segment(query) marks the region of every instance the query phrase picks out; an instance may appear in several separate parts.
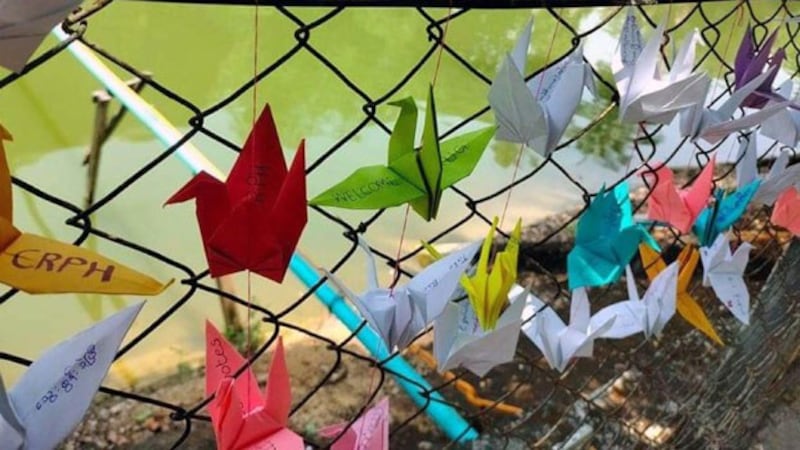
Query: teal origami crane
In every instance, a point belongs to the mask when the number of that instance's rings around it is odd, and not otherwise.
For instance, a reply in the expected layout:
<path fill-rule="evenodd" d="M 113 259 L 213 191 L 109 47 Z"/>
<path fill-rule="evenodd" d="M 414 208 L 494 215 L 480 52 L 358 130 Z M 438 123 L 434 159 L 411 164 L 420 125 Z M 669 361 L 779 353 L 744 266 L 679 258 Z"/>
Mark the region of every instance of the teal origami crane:
<path fill-rule="evenodd" d="M 702 247 L 711 245 L 720 234 L 732 226 L 745 212 L 749 204 L 759 189 L 761 180 L 757 179 L 726 195 L 723 190 L 717 189 L 714 194 L 715 200 L 714 204 L 707 207 L 701 212 L 696 221 L 693 229 Z"/>
<path fill-rule="evenodd" d="M 567 256 L 568 285 L 570 290 L 591 286 L 598 286 L 612 283 L 619 279 L 626 266 L 637 252 L 639 244 L 644 241 L 655 250 L 659 250 L 658 244 L 643 226 L 634 222 L 628 184 L 624 181 L 610 192 L 603 187 L 589 206 L 578 220 L 574 247 Z"/>
<path fill-rule="evenodd" d="M 413 98 L 409 97 L 390 104 L 402 108 L 390 138 L 388 153 L 388 164 L 363 167 L 358 169 L 344 180 L 315 197 L 309 203 L 313 205 L 323 205 L 351 209 L 381 209 L 409 203 L 416 213 L 428 221 L 436 218 L 443 190 L 470 175 L 494 135 L 496 127 L 492 126 L 439 142 L 432 86 L 429 91 L 421 148 L 415 148 L 414 144 L 417 119 L 417 108 Z"/>

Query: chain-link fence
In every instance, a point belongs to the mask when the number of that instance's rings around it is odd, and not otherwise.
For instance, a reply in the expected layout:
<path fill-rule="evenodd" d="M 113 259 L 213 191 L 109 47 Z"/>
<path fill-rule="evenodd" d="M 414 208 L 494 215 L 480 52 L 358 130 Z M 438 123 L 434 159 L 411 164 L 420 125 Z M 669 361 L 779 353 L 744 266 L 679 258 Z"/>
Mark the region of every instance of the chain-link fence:
<path fill-rule="evenodd" d="M 506 48 L 485 50 L 479 41 L 489 34 L 508 34 L 508 28 L 494 30 L 486 19 L 498 9 L 513 8 L 525 20 L 534 14 L 534 74 L 557 63 L 579 45 L 599 44 L 586 52 L 598 91 L 593 99 L 584 99 L 564 138 L 550 158 L 540 158 L 531 151 L 496 143 L 491 147 L 504 179 L 461 181 L 441 201 L 447 205 L 433 225 L 419 228 L 429 243 L 460 242 L 488 231 L 493 215 L 516 216 L 538 201 L 561 203 L 574 199 L 557 214 L 527 225 L 521 242 L 520 280 L 563 317 L 569 315 L 565 257 L 574 244 L 574 224 L 600 189 L 630 179 L 635 211 L 643 208 L 650 191 L 641 178 L 663 160 L 676 167 L 678 181 L 686 185 L 715 155 L 719 164 L 714 183 L 722 187 L 731 186 L 740 139 L 755 138 L 758 128 L 732 135 L 713 146 L 678 137 L 675 126 L 625 125 L 619 122 L 616 109 L 619 98 L 608 64 L 627 9 L 633 8 L 646 36 L 665 18 L 668 24 L 662 49 L 666 61 L 681 38 L 696 27 L 702 39 L 695 65 L 713 77 L 711 103 L 727 97 L 733 88 L 735 50 L 749 24 L 759 44 L 772 30 L 779 29 L 777 45 L 788 52 L 779 78 L 796 78 L 798 71 L 797 23 L 785 20 L 800 14 L 800 6 L 787 1 L 769 0 L 671 2 L 667 5 L 621 1 L 534 1 L 530 2 L 436 1 L 415 5 L 392 2 L 259 2 L 261 9 L 291 22 L 293 41 L 278 58 L 256 60 L 256 74 L 227 95 L 202 108 L 180 94 L 182 86 L 161 84 L 159 74 L 125 61 L 90 36 L 93 23 L 103 21 L 103 10 L 124 3 L 107 0 L 86 4 L 63 25 L 70 38 L 38 55 L 22 72 L 0 79 L 0 89 L 9 87 L 46 65 L 73 41 L 81 41 L 111 66 L 140 80 L 150 94 L 192 115 L 183 139 L 142 165 L 113 188 L 81 207 L 16 176 L 13 185 L 73 215 L 65 223 L 82 231 L 76 245 L 91 237 L 125 247 L 176 269 L 182 292 L 161 315 L 125 344 L 117 357 L 122 359 L 205 291 L 221 297 L 221 302 L 242 305 L 269 330 L 267 340 L 249 355 L 260 366 L 278 335 L 289 329 L 322 344 L 320 354 L 327 354 L 324 373 L 295 392 L 292 413 L 294 426 L 314 449 L 332 444 L 305 421 L 313 420 L 321 402 L 341 402 L 335 417 L 352 422 L 384 392 L 397 401 L 391 431 L 392 448 L 456 447 L 460 445 L 437 430 L 423 415 L 432 401 L 454 406 L 480 433 L 486 448 L 559 447 L 628 448 L 658 446 L 737 448 L 746 445 L 766 408 L 776 399 L 796 349 L 795 245 L 781 261 L 791 234 L 771 224 L 769 207 L 753 207 L 732 228 L 736 240 L 755 245 L 745 278 L 753 297 L 751 325 L 743 328 L 701 283 L 699 268 L 690 291 L 699 299 L 726 345 L 719 346 L 676 316 L 660 338 L 645 340 L 641 334 L 622 340 L 599 340 L 592 358 L 576 359 L 562 374 L 551 369 L 537 348 L 522 336 L 513 362 L 498 366 L 482 379 L 462 369 L 443 374 L 436 371 L 430 355 L 430 334 L 421 336 L 403 353 L 433 386 L 422 408 L 402 399 L 390 377 L 399 375 L 354 344 L 355 333 L 338 341 L 293 320 L 291 313 L 312 299 L 326 281 L 320 280 L 280 309 L 268 302 L 250 303 L 248 298 L 216 284 L 206 269 L 182 262 L 179 256 L 103 230 L 103 223 L 92 218 L 171 159 L 182 144 L 198 137 L 236 153 L 239 142 L 214 130 L 212 116 L 249 96 L 296 57 L 312 58 L 315 72 L 324 72 L 356 98 L 361 110 L 358 123 L 325 149 L 309 147 L 307 178 L 331 181 L 330 165 L 361 165 L 353 143 L 364 129 L 377 126 L 389 136 L 392 108 L 387 103 L 409 93 L 410 82 L 434 80 L 440 115 L 457 102 L 459 117 L 439 126 L 442 136 L 456 135 L 478 123 L 493 123 L 486 95 L 497 68 L 517 35 L 505 36 Z M 360 13 L 363 6 L 384 6 L 387 18 L 401 9 L 417 18 L 407 23 L 427 46 L 388 87 L 360 87 L 364 76 L 342 70 L 336 62 L 357 54 L 369 75 L 382 68 L 376 57 L 360 54 L 359 46 L 370 39 L 324 46 L 314 35 L 335 39 L 323 31 L 340 16 Z M 310 206 L 311 221 L 326 224 L 315 233 L 349 241 L 349 249 L 324 268 L 333 273 L 349 263 L 361 267 L 355 237 L 377 227 L 394 231 L 388 245 L 374 247 L 377 256 L 401 277 L 411 277 L 426 251 L 403 236 L 400 220 L 415 220 L 386 210 L 350 214 L 334 208 Z M 179 432 L 160 445 L 195 448 L 192 436 L 209 421 L 205 408 L 209 401 L 173 402 L 159 397 L 158 392 L 102 388 L 104 395 L 148 406 Z M 651 228 L 669 262 L 693 239 L 663 227 Z M 590 290 L 593 310 L 625 297 L 624 285 L 618 283 Z M 766 168 L 785 146 L 759 137 L 759 167 Z M 357 403 L 341 400 L 341 376 L 357 380 L 347 388 L 361 390 Z M 544 188 L 540 180 L 570 194 L 544 200 L 534 192 Z M 587 159 L 595 161 L 599 177 L 576 173 L 575 165 Z M 288 94 L 299 103 L 314 101 L 313 85 Z M 471 80 L 456 88 L 447 88 L 456 71 Z M 392 20 L 374 24 L 376 33 L 394 33 Z M 15 364 L 28 365 L 30 360 L 5 352 L 0 357 Z M 0 297 L 0 304 L 13 303 L 18 293 L 12 290 Z M 230 8 L 254 7 L 253 2 L 186 2 L 241 4 Z M 93 428 L 83 424 L 77 434 L 85 438 Z M 266 47 L 275 36 L 261 34 L 261 45 Z M 177 188 L 183 180 L 160 180 Z M 295 383 L 304 373 L 289 373 Z M 304 7 L 321 7 L 308 15 Z"/>

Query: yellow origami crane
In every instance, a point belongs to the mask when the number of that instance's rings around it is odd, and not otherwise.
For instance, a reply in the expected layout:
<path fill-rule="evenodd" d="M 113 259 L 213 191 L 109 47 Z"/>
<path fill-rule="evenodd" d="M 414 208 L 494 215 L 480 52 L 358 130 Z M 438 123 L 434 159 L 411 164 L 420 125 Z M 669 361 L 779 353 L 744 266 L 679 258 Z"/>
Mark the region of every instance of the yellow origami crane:
<path fill-rule="evenodd" d="M 699 259 L 699 252 L 691 245 L 686 245 L 679 255 L 678 259 L 680 268 L 677 291 L 677 312 L 689 323 L 720 345 L 725 345 L 701 307 L 688 291 L 691 280 Z M 666 264 L 655 250 L 646 245 L 640 245 L 639 249 L 641 258 L 649 279 L 652 281 L 660 272 L 666 269 Z"/>
<path fill-rule="evenodd" d="M 13 136 L 0 124 L 0 282 L 32 294 L 49 293 L 90 293 L 115 294 L 155 295 L 163 291 L 170 283 L 165 284 L 104 257 L 90 250 L 39 236 L 20 232 L 13 224 L 13 209 L 10 172 L 6 159 L 3 141 L 11 141 Z"/>
<path fill-rule="evenodd" d="M 508 302 L 508 295 L 517 278 L 517 268 L 519 248 L 519 244 L 521 237 L 521 219 L 517 221 L 516 225 L 504 250 L 497 253 L 491 271 L 488 270 L 489 258 L 492 247 L 493 238 L 497 227 L 498 219 L 495 216 L 489 233 L 483 243 L 475 274 L 471 277 L 462 274 L 461 283 L 477 316 L 481 328 L 486 331 L 493 330 L 504 307 Z"/>

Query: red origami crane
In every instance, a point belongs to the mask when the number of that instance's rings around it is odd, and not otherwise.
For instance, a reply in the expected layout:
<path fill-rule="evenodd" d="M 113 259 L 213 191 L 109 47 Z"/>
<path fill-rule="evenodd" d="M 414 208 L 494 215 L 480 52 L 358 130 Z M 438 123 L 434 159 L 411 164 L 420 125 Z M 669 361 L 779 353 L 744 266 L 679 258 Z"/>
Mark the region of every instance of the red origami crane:
<path fill-rule="evenodd" d="M 216 394 L 207 407 L 211 418 L 219 450 L 304 450 L 304 443 L 302 438 L 287 427 L 291 408 L 291 388 L 282 341 L 279 337 L 269 372 L 265 391 L 262 395 L 252 370 L 248 368 L 236 378 L 231 377 L 247 362 L 210 322 L 206 322 L 206 395 Z"/>
<path fill-rule="evenodd" d="M 713 173 L 715 165 L 715 157 L 710 160 L 689 188 L 678 190 L 674 183 L 674 173 L 664 164 L 653 172 L 644 172 L 645 176 L 650 178 L 650 182 L 656 182 L 648 199 L 648 218 L 671 225 L 683 233 L 688 233 L 699 215 L 708 204 L 713 186 Z"/>
<path fill-rule="evenodd" d="M 277 282 L 282 281 L 297 243 L 307 222 L 304 140 L 300 144 L 291 166 L 288 171 L 270 108 L 266 105 L 250 133 L 225 183 L 205 172 L 200 172 L 165 203 L 170 204 L 196 199 L 196 213 L 211 275 L 217 277 L 245 270 L 250 270 Z"/>

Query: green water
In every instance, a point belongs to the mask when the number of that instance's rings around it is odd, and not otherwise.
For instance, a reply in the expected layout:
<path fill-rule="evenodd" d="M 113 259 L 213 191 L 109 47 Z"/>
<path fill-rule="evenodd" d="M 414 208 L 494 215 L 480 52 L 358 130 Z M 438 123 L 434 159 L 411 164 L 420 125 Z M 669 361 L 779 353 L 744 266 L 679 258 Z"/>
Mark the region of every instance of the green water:
<path fill-rule="evenodd" d="M 117 1 L 90 20 L 87 38 L 135 67 L 152 72 L 158 81 L 201 108 L 211 107 L 254 75 L 254 8 L 174 5 Z M 14 175 L 81 206 L 86 184 L 85 168 L 81 164 L 92 133 L 94 109 L 90 94 L 101 86 L 66 52 L 0 92 L 0 120 L 16 137 L 7 150 Z M 257 87 L 205 121 L 207 127 L 238 143 L 244 139 L 251 123 L 253 104 L 271 103 L 288 154 L 302 138 L 307 138 L 307 160 L 314 161 L 364 118 L 361 108 L 364 102 L 307 51 L 301 50 Z M 349 9 L 311 33 L 310 43 L 371 97 L 379 97 L 397 83 L 430 46 L 425 31 L 427 23 L 416 11 Z M 92 217 L 95 227 L 158 251 L 201 272 L 205 266 L 192 204 L 161 208 L 164 200 L 191 177 L 188 170 L 174 157 L 156 168 Z M 34 359 L 42 350 L 137 299 L 133 297 L 89 295 L 18 295 L 3 305 L 0 320 L 0 349 Z M 181 310 L 116 365 L 114 383 L 134 383 L 146 374 L 175 372 L 179 362 L 203 349 L 203 321 L 207 318 L 222 324 L 217 298 L 198 292 Z M 480 71 L 491 77 L 531 13 L 527 11 L 472 12 L 449 27 L 446 41 Z M 133 117 L 127 117 L 104 148 L 97 194 L 99 199 L 164 149 Z M 565 187 L 565 179 L 550 165 L 529 182 L 512 191 L 506 227 L 518 216 L 529 222 L 579 203 L 580 190 Z M 486 104 L 487 85 L 469 73 L 448 54 L 443 55 L 435 89 L 442 130 Z M 384 161 L 388 137 L 376 126 L 367 126 L 308 178 L 308 191 L 312 196 L 361 165 Z M 65 240 L 75 239 L 78 230 L 63 224 L 70 213 L 15 189 L 15 224 L 25 230 Z M 517 148 L 494 142 L 471 178 L 459 186 L 474 197 L 481 197 L 510 182 Z M 319 266 L 331 267 L 351 244 L 321 216 L 313 212 L 299 247 Z M 271 8 L 262 8 L 259 17 L 258 67 L 271 64 L 294 45 L 295 24 Z M 620 175 L 622 169 L 571 148 L 558 154 L 557 160 L 592 190 Z M 412 214 L 404 242 L 406 251 L 469 213 L 460 197 L 446 193 L 438 221 L 427 224 Z M 541 67 L 554 34 L 552 55 L 562 54 L 569 46 L 569 35 L 547 13 L 536 13 L 535 37 L 528 67 Z M 184 274 L 147 257 L 100 239 L 90 239 L 86 245 L 160 279 L 182 278 Z M 290 274 L 282 286 L 254 276 L 250 288 L 254 302 L 277 309 L 289 304 L 306 290 Z M 391 255 L 398 249 L 403 209 L 395 207 L 370 228 L 367 237 L 372 245 Z M 175 282 L 164 294 L 149 300 L 132 331 L 137 333 L 186 293 L 187 287 Z M 589 60 L 609 60 L 621 22 L 621 15 L 586 45 Z M 183 131 L 193 112 L 147 88 L 142 95 Z M 395 97 L 423 97 L 437 65 L 435 56 Z M 286 318 L 316 328 L 328 314 L 311 298 Z M 226 172 L 235 153 L 200 136 L 191 141 Z M 480 238 L 488 229 L 481 221 L 471 220 L 442 240 L 453 244 Z M 364 288 L 363 259 L 358 254 L 339 272 L 355 291 Z M 586 30 L 610 11 L 585 9 L 562 13 Z M 500 215 L 507 198 L 503 196 L 480 206 L 484 215 Z M 297 9 L 292 11 L 307 22 L 328 12 L 322 9 Z M 369 217 L 367 212 L 335 211 L 353 225 Z M 10 383 L 21 373 L 19 367 L 0 362 L 0 370 Z M 380 118 L 391 125 L 396 110 L 386 105 L 377 109 Z M 238 294 L 247 295 L 247 275 L 236 275 Z M 522 173 L 539 162 L 532 152 L 522 159 Z M 493 123 L 489 112 L 471 125 L 475 128 Z M 728 54 L 732 57 L 743 30 L 737 30 Z M 389 282 L 389 269 L 381 271 L 383 282 Z M 690 7 L 675 7 L 672 12 L 676 16 Z M 431 15 L 440 16 L 446 11 L 430 10 Z M 131 76 L 115 69 L 123 79 Z"/>

